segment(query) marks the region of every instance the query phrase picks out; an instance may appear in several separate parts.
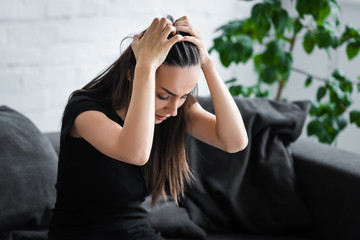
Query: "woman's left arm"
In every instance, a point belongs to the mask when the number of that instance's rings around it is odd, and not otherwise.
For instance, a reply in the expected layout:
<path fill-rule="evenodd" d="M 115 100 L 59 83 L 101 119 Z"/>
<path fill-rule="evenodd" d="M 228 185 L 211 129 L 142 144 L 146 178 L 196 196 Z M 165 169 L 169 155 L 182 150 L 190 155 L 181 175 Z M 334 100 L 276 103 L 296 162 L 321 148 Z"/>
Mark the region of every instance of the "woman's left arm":
<path fill-rule="evenodd" d="M 237 152 L 242 150 L 247 146 L 248 140 L 247 134 L 241 114 L 235 102 L 218 73 L 210 56 L 204 46 L 199 32 L 190 25 L 187 17 L 182 17 L 175 22 L 175 26 L 178 31 L 190 33 L 189 34 L 193 36 L 184 36 L 184 41 L 191 42 L 196 45 L 199 51 L 201 66 L 203 72 L 209 88 L 216 116 L 206 111 L 197 103 L 192 106 L 188 120 L 188 132 L 193 136 L 209 144 L 228 152 Z"/>

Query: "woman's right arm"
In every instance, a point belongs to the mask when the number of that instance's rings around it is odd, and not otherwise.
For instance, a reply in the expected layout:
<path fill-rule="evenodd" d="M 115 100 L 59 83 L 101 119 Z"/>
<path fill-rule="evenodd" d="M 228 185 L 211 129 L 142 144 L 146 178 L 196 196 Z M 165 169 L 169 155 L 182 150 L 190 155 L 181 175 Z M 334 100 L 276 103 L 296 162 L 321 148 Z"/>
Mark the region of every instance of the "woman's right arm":
<path fill-rule="evenodd" d="M 135 35 L 132 46 L 137 62 L 134 74 L 132 95 L 130 104 L 127 110 L 126 118 L 122 127 L 110 119 L 103 113 L 96 111 L 87 111 L 77 115 L 70 133 L 74 136 L 83 138 L 102 153 L 112 158 L 132 164 L 139 165 L 143 165 L 148 161 L 151 151 L 154 131 L 155 111 L 155 74 L 157 69 L 163 62 L 173 44 L 182 39 L 179 34 L 167 40 L 168 35 L 176 30 L 170 21 L 164 18 L 160 20 L 156 18 L 143 36 Z"/>
<path fill-rule="evenodd" d="M 150 67 L 146 66 L 142 67 L 139 65 L 135 69 L 132 97 L 126 116 L 123 127 L 110 119 L 103 113 L 98 111 L 86 111 L 78 115 L 75 120 L 72 129 L 70 133 L 78 137 L 82 137 L 98 150 L 104 154 L 112 158 L 129 163 L 137 165 L 142 165 L 146 163 L 150 155 L 153 137 L 154 125 L 154 84 L 155 80 L 153 79 L 155 75 L 154 70 Z"/>

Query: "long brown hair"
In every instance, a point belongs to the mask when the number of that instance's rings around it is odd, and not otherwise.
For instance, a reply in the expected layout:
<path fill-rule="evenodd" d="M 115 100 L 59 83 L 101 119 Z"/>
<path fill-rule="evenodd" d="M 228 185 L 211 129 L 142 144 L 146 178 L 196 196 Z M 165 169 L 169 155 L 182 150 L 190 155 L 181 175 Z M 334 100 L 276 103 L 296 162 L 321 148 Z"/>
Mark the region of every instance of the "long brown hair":
<path fill-rule="evenodd" d="M 152 196 L 152 203 L 155 204 L 157 199 L 161 196 L 166 200 L 167 196 L 166 190 L 167 184 L 171 195 L 177 204 L 179 199 L 184 196 L 184 191 L 187 184 L 190 184 L 193 178 L 186 159 L 185 146 L 186 119 L 189 107 L 197 101 L 197 85 L 195 87 L 184 103 L 178 110 L 177 116 L 169 118 L 163 122 L 155 126 L 154 133 L 153 143 L 150 157 L 148 162 L 142 167 L 144 176 L 149 190 Z M 114 110 L 124 109 L 127 110 L 130 103 L 133 85 L 132 83 L 136 61 L 134 54 L 130 45 L 113 64 L 112 64 L 99 75 L 81 89 L 74 92 L 72 96 L 80 94 L 92 93 L 106 101 L 111 103 Z M 195 45 L 188 42 L 182 41 L 173 45 L 168 54 L 163 64 L 170 66 L 181 67 L 193 66 L 200 64 L 198 51 Z M 175 34 L 188 35 L 188 33 L 178 32 Z M 172 16 L 167 17 L 173 21 Z"/>

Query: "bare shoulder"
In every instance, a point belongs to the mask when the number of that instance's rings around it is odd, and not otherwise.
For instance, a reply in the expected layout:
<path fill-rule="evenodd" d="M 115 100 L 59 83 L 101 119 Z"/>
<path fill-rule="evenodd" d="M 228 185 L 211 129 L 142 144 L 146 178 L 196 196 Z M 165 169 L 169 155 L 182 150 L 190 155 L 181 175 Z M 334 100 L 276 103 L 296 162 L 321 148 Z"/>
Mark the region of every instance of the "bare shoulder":
<path fill-rule="evenodd" d="M 190 128 L 192 124 L 193 125 L 200 122 L 200 123 L 204 121 L 214 120 L 215 116 L 211 113 L 207 111 L 197 102 L 190 106 L 187 116 L 187 122 L 189 125 Z"/>
<path fill-rule="evenodd" d="M 72 137 L 78 137 L 76 138 L 84 137 L 84 135 L 87 135 L 100 127 L 107 124 L 111 124 L 113 121 L 110 119 L 103 113 L 99 111 L 93 110 L 89 110 L 81 113 L 75 118 L 73 125 L 69 133 Z"/>
<path fill-rule="evenodd" d="M 216 120 L 215 115 L 209 112 L 202 108 L 202 107 L 199 103 L 195 103 L 190 107 L 187 119 L 187 132 L 194 137 L 205 142 L 215 146 L 220 146 L 219 141 L 215 130 L 216 124 Z"/>

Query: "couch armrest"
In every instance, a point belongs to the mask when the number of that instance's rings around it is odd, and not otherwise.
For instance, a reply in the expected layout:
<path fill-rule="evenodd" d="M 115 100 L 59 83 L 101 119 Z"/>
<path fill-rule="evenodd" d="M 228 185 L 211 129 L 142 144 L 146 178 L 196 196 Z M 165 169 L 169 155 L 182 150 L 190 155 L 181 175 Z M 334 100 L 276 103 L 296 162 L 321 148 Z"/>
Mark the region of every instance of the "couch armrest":
<path fill-rule="evenodd" d="M 46 132 L 48 133 L 44 133 L 44 134 L 49 140 L 54 148 L 56 153 L 57 153 L 57 155 L 59 154 L 60 146 L 60 132 Z"/>
<path fill-rule="evenodd" d="M 360 155 L 308 140 L 300 139 L 291 146 L 292 153 L 294 160 L 295 170 L 301 193 L 315 222 L 315 234 L 320 239 L 360 239 Z"/>

